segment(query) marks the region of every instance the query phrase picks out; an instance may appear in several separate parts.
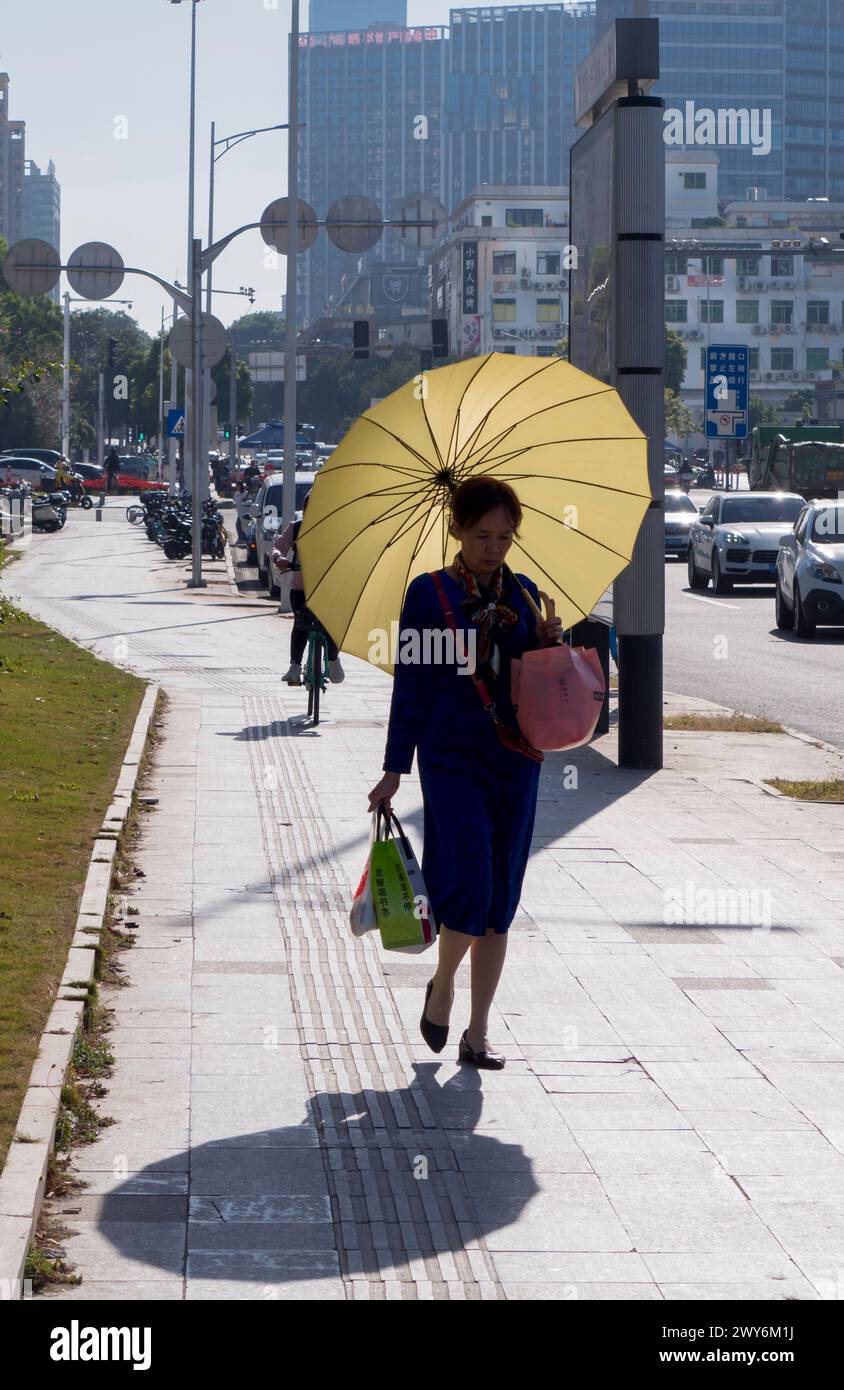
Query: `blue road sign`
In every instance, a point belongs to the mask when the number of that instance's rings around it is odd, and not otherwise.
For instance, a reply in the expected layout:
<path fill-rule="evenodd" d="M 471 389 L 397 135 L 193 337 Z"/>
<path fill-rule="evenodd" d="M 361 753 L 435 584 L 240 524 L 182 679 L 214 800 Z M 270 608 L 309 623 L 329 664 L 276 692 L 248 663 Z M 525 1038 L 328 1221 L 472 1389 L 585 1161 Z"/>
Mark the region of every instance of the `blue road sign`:
<path fill-rule="evenodd" d="M 184 437 L 185 431 L 185 418 L 183 408 L 177 407 L 173 407 L 168 410 L 167 429 L 167 436 L 180 438 Z"/>
<path fill-rule="evenodd" d="M 745 345 L 725 344 L 710 344 L 706 350 L 706 370 L 704 406 L 705 434 L 707 438 L 742 439 L 748 436 L 749 347 Z"/>

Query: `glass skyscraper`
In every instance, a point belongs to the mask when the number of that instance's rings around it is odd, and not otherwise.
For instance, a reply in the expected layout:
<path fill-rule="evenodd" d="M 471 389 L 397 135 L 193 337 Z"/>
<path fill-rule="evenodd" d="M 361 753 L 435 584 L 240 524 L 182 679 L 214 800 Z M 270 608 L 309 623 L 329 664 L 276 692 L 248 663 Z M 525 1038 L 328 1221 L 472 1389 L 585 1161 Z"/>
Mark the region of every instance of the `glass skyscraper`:
<path fill-rule="evenodd" d="M 449 68 L 444 119 L 449 207 L 454 208 L 475 188 L 485 183 L 497 185 L 560 185 L 568 183 L 568 150 L 576 135 L 573 108 L 573 73 L 594 42 L 595 4 L 586 3 L 486 7 L 450 10 Z"/>
<path fill-rule="evenodd" d="M 303 34 L 300 39 L 299 116 L 305 127 L 300 132 L 300 194 L 322 218 L 334 201 L 344 194 L 362 194 L 372 199 L 389 219 L 400 196 L 424 191 L 447 203 L 442 156 L 441 122 L 445 91 L 447 30 L 439 26 L 419 28 L 399 27 Z M 299 259 L 299 300 L 302 319 L 311 322 L 325 312 L 331 295 L 336 295 L 342 276 L 354 271 L 360 259 L 335 248 L 322 228 L 313 247 Z M 408 251 L 389 230 L 368 256 L 367 265 L 374 260 L 415 264 L 419 255 Z"/>
<path fill-rule="evenodd" d="M 660 20 L 662 77 L 653 90 L 665 100 L 666 107 L 684 110 L 688 100 L 698 108 L 754 108 L 771 111 L 771 153 L 754 155 L 749 145 L 723 144 L 713 146 L 720 158 L 719 195 L 722 199 L 744 199 L 750 186 L 765 189 L 769 199 L 803 200 L 809 197 L 844 198 L 844 3 L 840 0 L 650 0 L 650 14 Z M 600 33 L 614 17 L 633 16 L 633 0 L 597 0 L 597 28 Z"/>

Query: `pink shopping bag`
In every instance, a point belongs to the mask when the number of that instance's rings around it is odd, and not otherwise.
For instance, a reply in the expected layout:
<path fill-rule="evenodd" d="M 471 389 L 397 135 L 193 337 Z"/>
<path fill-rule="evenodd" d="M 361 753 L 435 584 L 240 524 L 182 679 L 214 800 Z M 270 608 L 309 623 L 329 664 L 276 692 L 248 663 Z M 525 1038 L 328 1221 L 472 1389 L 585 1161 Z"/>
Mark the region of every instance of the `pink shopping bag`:
<path fill-rule="evenodd" d="M 598 652 L 593 648 L 572 648 L 564 643 L 523 653 L 522 659 L 513 659 L 511 663 L 511 695 L 521 733 L 537 748 L 548 751 L 569 749 L 585 744 L 591 739 L 605 698 L 605 683 Z"/>

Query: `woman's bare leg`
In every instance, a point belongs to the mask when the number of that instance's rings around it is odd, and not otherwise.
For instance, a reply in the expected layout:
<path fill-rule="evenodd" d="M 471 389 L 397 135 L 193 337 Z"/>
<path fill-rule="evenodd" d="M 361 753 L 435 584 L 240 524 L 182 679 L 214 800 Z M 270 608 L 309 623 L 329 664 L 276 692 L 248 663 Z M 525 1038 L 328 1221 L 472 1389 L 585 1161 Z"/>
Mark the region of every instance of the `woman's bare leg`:
<path fill-rule="evenodd" d="M 484 937 L 476 938 L 471 944 L 471 1015 L 467 1033 L 468 1044 L 475 1052 L 491 1050 L 487 1034 L 489 1012 L 501 976 L 507 948 L 508 933 L 497 933 L 492 929 L 488 929 Z"/>
<path fill-rule="evenodd" d="M 426 1009 L 426 1016 L 430 1022 L 443 1026 L 448 1026 L 453 998 L 455 977 L 458 968 L 474 939 L 465 933 L 453 931 L 441 924 L 439 934 L 438 963 L 429 1000 Z"/>

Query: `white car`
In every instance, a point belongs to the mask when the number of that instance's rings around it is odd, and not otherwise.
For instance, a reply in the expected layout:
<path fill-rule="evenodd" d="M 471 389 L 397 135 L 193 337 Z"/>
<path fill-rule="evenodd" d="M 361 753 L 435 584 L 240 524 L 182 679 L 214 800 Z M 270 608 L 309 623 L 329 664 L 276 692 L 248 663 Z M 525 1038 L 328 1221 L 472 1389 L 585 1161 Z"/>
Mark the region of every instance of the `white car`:
<path fill-rule="evenodd" d="M 29 484 L 33 489 L 50 491 L 55 489 L 56 470 L 51 464 L 33 458 L 4 455 L 0 460 L 0 484 L 23 482 Z"/>
<path fill-rule="evenodd" d="M 793 531 L 780 542 L 776 565 L 775 623 L 780 630 L 791 628 L 797 636 L 810 636 L 818 625 L 844 626 L 844 503 L 829 500 L 815 499 L 805 504 L 794 524 Z"/>
<path fill-rule="evenodd" d="M 275 538 L 282 525 L 282 499 L 283 483 L 281 479 L 272 478 L 263 483 L 251 508 L 251 513 L 255 520 L 255 543 L 257 555 L 257 564 L 260 582 L 267 587 L 270 596 L 278 596 L 277 576 L 273 574 L 270 559 Z M 297 472 L 295 476 L 295 509 L 300 516 L 304 499 L 311 490 L 314 480 L 311 474 Z"/>
<path fill-rule="evenodd" d="M 799 494 L 782 492 L 745 491 L 718 493 L 712 496 L 689 531 L 688 582 L 692 590 L 704 590 L 711 579 L 715 594 L 729 593 L 735 583 L 774 583 L 777 570 L 777 555 L 781 539 L 790 531 L 805 502 Z"/>

